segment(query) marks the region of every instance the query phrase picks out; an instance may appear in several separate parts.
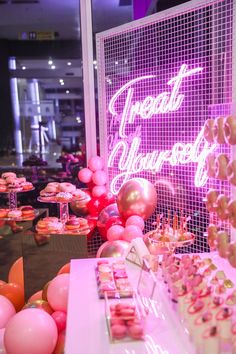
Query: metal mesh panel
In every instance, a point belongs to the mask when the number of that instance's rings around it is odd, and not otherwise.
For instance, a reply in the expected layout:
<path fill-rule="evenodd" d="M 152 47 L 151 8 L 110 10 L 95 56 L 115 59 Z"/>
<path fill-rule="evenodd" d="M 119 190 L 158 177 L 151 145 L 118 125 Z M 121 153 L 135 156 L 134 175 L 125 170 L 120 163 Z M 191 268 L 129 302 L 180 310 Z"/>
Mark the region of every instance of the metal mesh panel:
<path fill-rule="evenodd" d="M 158 213 L 184 214 L 191 217 L 188 229 L 197 235 L 195 243 L 189 250 L 199 252 L 208 250 L 204 233 L 209 222 L 209 216 L 203 200 L 210 187 L 230 195 L 229 183 L 213 179 L 204 182 L 204 165 L 206 153 L 214 150 L 217 155 L 220 151 L 230 155 L 230 148 L 225 145 L 215 147 L 211 144 L 205 145 L 205 141 L 201 134 L 206 119 L 230 114 L 232 107 L 232 52 L 233 0 L 213 1 L 194 1 L 146 18 L 102 33 L 97 35 L 97 50 L 99 97 L 100 135 L 101 152 L 106 162 L 110 186 L 113 192 L 117 192 L 122 184 L 130 178 L 139 177 L 145 178 L 156 185 L 158 196 L 158 206 L 153 216 L 146 221 L 146 232 L 152 229 Z M 181 71 L 184 77 L 180 79 Z"/>

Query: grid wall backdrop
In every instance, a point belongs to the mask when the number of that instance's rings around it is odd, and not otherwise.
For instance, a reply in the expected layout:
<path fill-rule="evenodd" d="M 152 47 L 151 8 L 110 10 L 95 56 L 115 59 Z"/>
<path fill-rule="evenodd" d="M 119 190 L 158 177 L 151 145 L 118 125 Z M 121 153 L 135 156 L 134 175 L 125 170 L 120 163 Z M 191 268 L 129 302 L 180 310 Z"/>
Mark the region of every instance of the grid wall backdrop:
<path fill-rule="evenodd" d="M 214 188 L 227 195 L 231 194 L 230 184 L 211 178 L 204 182 L 205 170 L 205 158 L 208 152 L 232 154 L 228 146 L 208 144 L 201 135 L 204 122 L 211 117 L 226 116 L 232 112 L 232 54 L 233 32 L 233 0 L 205 1 L 198 0 L 190 2 L 135 22 L 106 31 L 97 35 L 97 47 L 100 135 L 101 153 L 106 162 L 110 188 L 113 192 L 117 192 L 123 183 L 129 179 L 137 177 L 146 178 L 156 186 L 158 197 L 158 206 L 153 216 L 146 221 L 146 231 L 153 229 L 153 223 L 156 219 L 157 214 L 183 214 L 191 217 L 187 228 L 197 235 L 194 245 L 187 251 L 197 252 L 208 251 L 205 233 L 210 218 L 205 206 L 204 199 L 209 188 Z M 227 223 L 219 226 L 228 229 Z"/>

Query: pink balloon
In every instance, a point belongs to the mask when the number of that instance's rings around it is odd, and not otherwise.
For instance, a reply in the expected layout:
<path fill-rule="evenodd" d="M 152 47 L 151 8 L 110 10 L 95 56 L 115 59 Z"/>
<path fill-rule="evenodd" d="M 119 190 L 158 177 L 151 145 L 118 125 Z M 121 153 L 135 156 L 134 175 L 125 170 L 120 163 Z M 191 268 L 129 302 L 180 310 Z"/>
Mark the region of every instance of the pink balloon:
<path fill-rule="evenodd" d="M 95 197 L 99 197 L 107 192 L 107 190 L 105 186 L 95 186 L 94 188 L 93 186 L 92 192 L 92 196 Z"/>
<path fill-rule="evenodd" d="M 68 274 L 60 274 L 53 279 L 48 286 L 47 295 L 48 302 L 52 308 L 56 311 L 62 311 L 67 312 L 68 293 L 69 287 L 69 279 L 70 275 Z"/>
<path fill-rule="evenodd" d="M 84 183 L 88 183 L 91 182 L 93 173 L 89 168 L 84 168 L 79 171 L 78 176 L 79 180 Z"/>
<path fill-rule="evenodd" d="M 67 314 L 65 312 L 61 311 L 56 311 L 51 315 L 55 322 L 58 330 L 58 334 L 59 333 L 66 328 L 66 326 Z"/>
<path fill-rule="evenodd" d="M 124 227 L 120 225 L 114 225 L 110 227 L 107 232 L 107 237 L 108 241 L 122 240 L 122 236 L 124 232 Z"/>
<path fill-rule="evenodd" d="M 4 296 L 0 295 L 0 329 L 5 328 L 7 324 L 11 317 L 15 315 L 16 312 L 14 307 L 12 303 Z"/>
<path fill-rule="evenodd" d="M 107 180 L 107 176 L 105 172 L 103 171 L 98 170 L 93 173 L 92 179 L 93 183 L 97 185 L 98 186 L 104 186 L 102 185 L 106 184 Z"/>
<path fill-rule="evenodd" d="M 130 242 L 135 238 L 139 237 L 143 237 L 143 235 L 142 231 L 138 226 L 134 225 L 130 225 L 125 227 L 122 237 L 124 241 Z"/>
<path fill-rule="evenodd" d="M 144 226 L 144 222 L 143 218 L 137 215 L 132 215 L 134 216 L 130 216 L 126 221 L 126 222 L 125 226 L 134 225 L 138 226 L 143 232 Z"/>
<path fill-rule="evenodd" d="M 4 337 L 4 342 L 6 350 L 8 354 L 51 354 L 56 346 L 58 335 L 57 328 L 55 322 L 49 314 L 44 311 L 40 309 L 33 308 L 29 308 L 19 312 L 14 316 L 10 319 L 6 327 Z"/>
<path fill-rule="evenodd" d="M 0 329 L 0 354 L 7 354 L 4 344 L 4 338 L 5 328 L 1 328 L 3 329 Z"/>
<path fill-rule="evenodd" d="M 88 166 L 93 172 L 98 170 L 102 170 L 104 166 L 104 162 L 102 158 L 98 156 L 94 156 L 89 159 Z"/>

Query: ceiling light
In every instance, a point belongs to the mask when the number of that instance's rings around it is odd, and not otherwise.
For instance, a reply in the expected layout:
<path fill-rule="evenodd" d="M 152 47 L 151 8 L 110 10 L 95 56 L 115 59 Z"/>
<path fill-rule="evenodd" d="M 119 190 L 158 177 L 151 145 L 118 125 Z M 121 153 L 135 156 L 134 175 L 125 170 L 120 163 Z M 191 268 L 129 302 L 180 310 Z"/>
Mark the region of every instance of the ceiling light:
<path fill-rule="evenodd" d="M 118 65 L 118 61 L 115 61 L 115 65 Z"/>
<path fill-rule="evenodd" d="M 97 63 L 96 59 L 95 61 L 94 59 L 93 64 L 96 65 Z"/>
<path fill-rule="evenodd" d="M 53 70 L 57 67 L 55 65 L 51 65 L 51 69 Z"/>
<path fill-rule="evenodd" d="M 97 65 L 93 68 L 95 68 L 96 71 L 97 69 Z"/>
<path fill-rule="evenodd" d="M 59 83 L 63 86 L 64 85 L 64 81 L 62 81 Z"/>
<path fill-rule="evenodd" d="M 59 79 L 59 82 L 63 82 L 64 80 L 63 79 Z"/>
<path fill-rule="evenodd" d="M 69 94 L 71 92 L 68 90 L 66 90 L 66 94 Z"/>
<path fill-rule="evenodd" d="M 26 70 L 26 67 L 24 66 L 22 66 L 22 70 Z"/>
<path fill-rule="evenodd" d="M 70 66 L 73 64 L 69 61 L 68 63 L 67 61 L 67 65 Z"/>
<path fill-rule="evenodd" d="M 48 64 L 48 65 L 52 65 L 53 64 L 53 60 L 50 58 L 49 57 Z"/>
<path fill-rule="evenodd" d="M 128 59 L 124 59 L 124 63 L 127 64 L 128 63 Z"/>

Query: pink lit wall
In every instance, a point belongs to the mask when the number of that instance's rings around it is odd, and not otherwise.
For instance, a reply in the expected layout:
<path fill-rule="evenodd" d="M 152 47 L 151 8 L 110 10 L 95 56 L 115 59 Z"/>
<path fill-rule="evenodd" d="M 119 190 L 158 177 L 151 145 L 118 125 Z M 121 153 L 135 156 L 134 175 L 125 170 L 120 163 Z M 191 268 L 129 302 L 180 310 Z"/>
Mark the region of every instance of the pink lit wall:
<path fill-rule="evenodd" d="M 195 251 L 207 250 L 204 234 L 209 218 L 203 199 L 209 187 L 218 186 L 219 181 L 209 181 L 205 169 L 206 156 L 211 152 L 227 151 L 227 147 L 219 147 L 204 140 L 202 130 L 204 123 L 207 118 L 230 113 L 232 98 L 232 46 L 233 0 L 209 1 L 194 1 L 132 23 L 102 33 L 97 36 L 99 103 L 101 152 L 106 162 L 110 187 L 113 193 L 117 194 L 121 185 L 131 178 L 140 177 L 150 180 L 157 188 L 159 202 L 156 213 L 183 213 L 191 218 L 189 227 L 198 237 L 193 247 Z M 152 230 L 156 215 L 147 222 L 146 228 Z"/>

